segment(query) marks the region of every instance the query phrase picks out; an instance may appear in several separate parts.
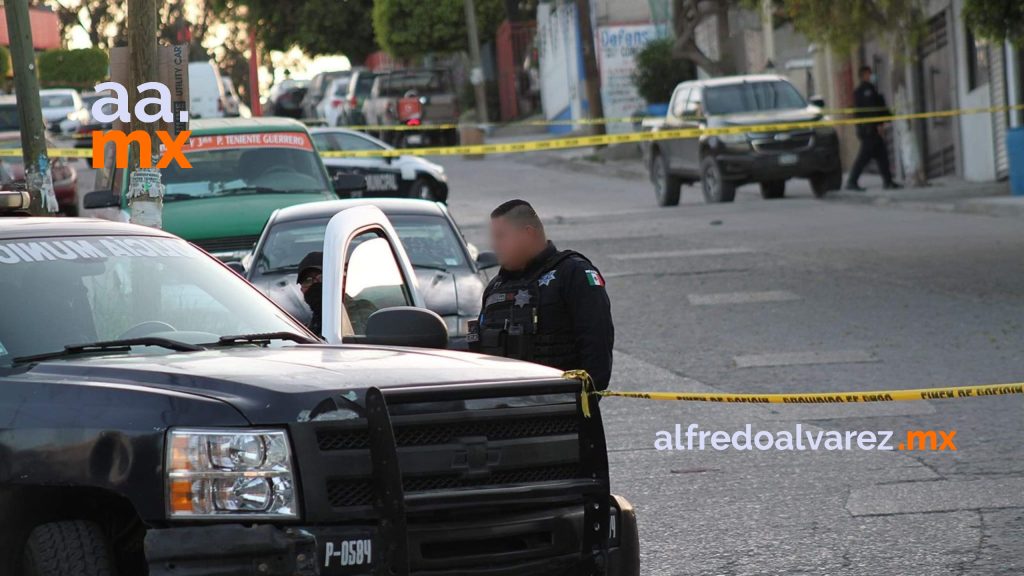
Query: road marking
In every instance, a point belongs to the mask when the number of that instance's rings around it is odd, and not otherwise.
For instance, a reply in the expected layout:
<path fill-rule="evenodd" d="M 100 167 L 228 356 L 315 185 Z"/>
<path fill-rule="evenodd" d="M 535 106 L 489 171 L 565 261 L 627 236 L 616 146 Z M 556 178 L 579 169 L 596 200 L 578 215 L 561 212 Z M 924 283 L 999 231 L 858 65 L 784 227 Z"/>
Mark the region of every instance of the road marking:
<path fill-rule="evenodd" d="M 735 304 L 777 302 L 801 300 L 800 296 L 788 291 L 761 291 L 759 292 L 737 292 L 702 294 L 689 294 L 687 297 L 691 305 L 699 306 L 704 305 Z"/>
<path fill-rule="evenodd" d="M 1015 508 L 1024 507 L 1024 478 L 1001 478 L 976 480 L 942 480 L 926 482 L 908 482 L 878 485 L 851 490 L 846 507 L 853 516 L 868 516 L 941 512 L 987 508 Z"/>
<path fill-rule="evenodd" d="M 742 368 L 829 364 L 858 363 L 879 362 L 878 358 L 863 350 L 838 350 L 836 351 L 814 351 L 779 353 L 755 354 L 735 356 L 734 361 L 737 367 Z"/>
<path fill-rule="evenodd" d="M 734 247 L 732 248 L 709 248 L 682 250 L 664 251 L 632 253 L 624 254 L 611 254 L 607 258 L 622 260 L 638 260 L 704 256 L 711 256 L 741 254 L 747 254 L 755 252 L 749 248 L 741 247 Z"/>

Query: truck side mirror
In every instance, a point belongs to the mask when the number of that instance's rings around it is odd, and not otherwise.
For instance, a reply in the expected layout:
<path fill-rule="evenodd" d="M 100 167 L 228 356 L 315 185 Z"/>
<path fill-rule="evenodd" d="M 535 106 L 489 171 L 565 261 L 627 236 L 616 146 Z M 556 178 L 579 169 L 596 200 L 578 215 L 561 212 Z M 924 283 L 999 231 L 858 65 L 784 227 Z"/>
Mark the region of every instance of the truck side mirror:
<path fill-rule="evenodd" d="M 476 261 L 477 265 L 480 270 L 496 267 L 499 265 L 496 254 L 490 251 L 479 252 Z"/>
<path fill-rule="evenodd" d="M 351 197 L 353 193 L 366 191 L 366 180 L 364 175 L 343 173 L 336 173 L 333 178 L 333 185 L 335 193 L 341 198 Z"/>
<path fill-rule="evenodd" d="M 120 206 L 120 196 L 115 194 L 110 190 L 97 190 L 87 193 L 83 198 L 83 208 L 89 209 L 111 208 Z"/>
<path fill-rule="evenodd" d="M 448 344 L 448 332 L 444 320 L 437 314 L 427 309 L 408 306 L 400 306 L 381 309 L 371 314 L 367 320 L 364 337 L 360 342 L 367 344 L 445 349 Z"/>

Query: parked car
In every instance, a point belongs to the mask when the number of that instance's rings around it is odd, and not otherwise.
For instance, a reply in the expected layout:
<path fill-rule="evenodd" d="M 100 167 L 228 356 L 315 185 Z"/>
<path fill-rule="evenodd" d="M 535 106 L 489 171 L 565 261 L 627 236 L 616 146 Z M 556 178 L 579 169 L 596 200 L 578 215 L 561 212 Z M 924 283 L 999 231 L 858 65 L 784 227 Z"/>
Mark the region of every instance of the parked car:
<path fill-rule="evenodd" d="M 732 202 L 738 186 L 751 182 L 759 183 L 764 199 L 784 198 L 786 181 L 791 178 L 808 178 L 815 196 L 820 197 L 841 187 L 842 179 L 838 139 L 834 128 L 823 125 L 810 128 L 755 130 L 739 133 L 654 141 L 645 145 L 645 157 L 659 206 L 673 206 L 679 203 L 681 184 L 700 182 L 706 202 Z M 775 125 L 783 127 L 789 123 L 817 122 L 825 118 L 821 108 L 808 103 L 795 87 L 784 77 L 775 75 L 748 75 L 682 82 L 674 91 L 665 118 L 660 121 L 645 120 L 644 125 L 659 130 Z"/>
<path fill-rule="evenodd" d="M 397 126 L 423 127 L 423 130 L 376 130 L 374 135 L 391 144 L 399 146 L 410 145 L 429 145 L 433 144 L 454 145 L 458 139 L 458 128 L 432 129 L 431 125 L 456 125 L 459 118 L 458 100 L 448 71 L 439 69 L 417 69 L 397 71 L 379 75 L 375 79 L 371 92 L 363 104 L 363 110 L 367 125 L 385 127 Z"/>
<path fill-rule="evenodd" d="M 448 179 L 443 166 L 417 156 L 403 155 L 390 158 L 324 158 L 323 162 L 332 176 L 343 173 L 355 173 L 368 175 L 365 196 L 378 196 L 416 198 L 447 202 L 449 190 Z M 393 150 L 392 146 L 365 133 L 343 128 L 311 128 L 313 139 L 319 151 Z"/>
<path fill-rule="evenodd" d="M 0 131 L 4 132 L 9 131 L 19 131 L 21 126 L 20 112 L 17 106 L 16 96 L 10 95 L 0 95 Z"/>
<path fill-rule="evenodd" d="M 283 116 L 298 119 L 302 118 L 302 111 L 301 104 L 308 88 L 309 82 L 305 80 L 296 80 L 288 78 L 271 88 L 265 107 L 266 115 Z"/>
<path fill-rule="evenodd" d="M 189 62 L 189 90 L 190 102 L 189 115 L 190 119 L 211 118 L 219 118 L 228 115 L 227 104 L 222 77 L 214 62 L 210 61 Z"/>
<path fill-rule="evenodd" d="M 83 103 L 89 112 L 88 121 L 84 123 L 80 123 L 77 127 L 71 134 L 75 148 L 92 149 L 92 135 L 94 131 L 106 131 L 112 129 L 112 123 L 106 122 L 99 122 L 95 120 L 92 114 L 92 106 L 98 99 L 107 95 L 104 93 L 90 92 L 82 94 Z M 109 114 L 112 108 L 112 104 L 104 104 L 104 112 Z"/>
<path fill-rule="evenodd" d="M 639 546 L 634 508 L 610 491 L 607 449 L 599 405 L 593 401 L 588 419 L 577 406 L 581 385 L 553 368 L 495 357 L 436 349 L 448 341 L 443 321 L 421 305 L 410 263 L 393 228 L 380 211 L 365 205 L 338 213 L 328 226 L 329 241 L 324 241 L 324 333 L 326 344 L 237 275 L 186 242 L 158 229 L 91 219 L 0 218 L 0 458 L 0 575 L 81 576 L 197 574 L 335 575 L 340 574 L 527 574 L 552 573 L 639 576 Z"/>
<path fill-rule="evenodd" d="M 53 132 L 60 132 L 61 122 L 66 120 L 70 117 L 76 117 L 85 109 L 78 92 L 72 89 L 44 89 L 39 91 L 40 103 L 45 121 L 49 130 Z"/>
<path fill-rule="evenodd" d="M 340 77 L 331 81 L 326 91 L 326 95 L 322 100 L 320 106 L 326 126 L 337 126 L 341 124 L 340 119 L 346 103 L 345 99 L 350 81 L 350 77 Z"/>
<path fill-rule="evenodd" d="M 366 121 L 363 111 L 363 105 L 366 99 L 370 94 L 377 74 L 371 71 L 358 69 L 353 71 L 343 101 L 342 110 L 339 120 L 339 125 L 352 126 L 358 126 L 365 125 Z"/>
<path fill-rule="evenodd" d="M 483 290 L 487 280 L 484 270 L 498 266 L 493 253 L 481 253 L 467 242 L 444 204 L 420 200 L 398 199 L 353 199 L 311 203 L 276 210 L 269 219 L 251 256 L 246 259 L 246 276 L 253 284 L 296 318 L 307 323 L 311 314 L 296 284 L 299 263 L 306 254 L 322 249 L 327 224 L 335 214 L 354 206 L 373 205 L 381 209 L 395 228 L 416 273 L 419 289 L 428 308 L 444 318 L 454 348 L 465 348 L 469 322 L 479 315 Z"/>
<path fill-rule="evenodd" d="M 50 158 L 51 177 L 60 212 L 65 215 L 72 216 L 77 215 L 77 171 L 64 158 Z M 23 183 L 25 178 L 24 162 L 22 156 L 0 156 L 0 187 L 15 183 Z M 20 132 L 16 131 L 0 132 L 0 149 L 7 149 L 20 148 L 22 144 Z M 51 140 L 47 138 L 46 147 L 56 148 L 56 144 Z"/>
<path fill-rule="evenodd" d="M 331 81 L 340 77 L 348 77 L 352 74 L 348 69 L 343 71 L 336 71 L 322 72 L 313 77 L 304 96 L 301 104 L 302 108 L 303 119 L 323 119 L 322 110 L 320 107 L 321 102 L 325 97 L 327 89 Z"/>
<path fill-rule="evenodd" d="M 193 167 L 181 168 L 175 161 L 161 171 L 164 187 L 163 228 L 192 242 L 225 261 L 239 260 L 250 252 L 270 214 L 278 208 L 295 204 L 338 198 L 338 193 L 350 193 L 342 181 L 332 181 L 315 149 L 306 127 L 295 120 L 278 118 L 198 120 L 190 123 L 191 137 L 183 151 Z M 86 202 L 86 208 L 104 208 L 114 204 L 127 211 L 127 183 L 122 170 L 108 169 L 98 173 L 96 189 L 119 191 L 116 195 L 97 196 L 97 202 Z"/>

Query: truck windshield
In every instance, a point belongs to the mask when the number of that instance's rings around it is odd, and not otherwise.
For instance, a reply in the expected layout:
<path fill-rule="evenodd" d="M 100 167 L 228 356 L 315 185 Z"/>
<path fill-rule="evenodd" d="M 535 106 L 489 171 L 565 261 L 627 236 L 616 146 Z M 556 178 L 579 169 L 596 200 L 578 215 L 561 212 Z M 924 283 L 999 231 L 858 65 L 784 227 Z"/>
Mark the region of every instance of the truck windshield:
<path fill-rule="evenodd" d="M 173 162 L 162 173 L 163 184 L 167 187 L 165 201 L 171 202 L 217 196 L 264 193 L 292 193 L 330 190 L 321 162 L 314 151 L 312 143 L 305 133 L 257 133 L 192 137 L 184 152 L 193 167 L 185 169 Z"/>
<path fill-rule="evenodd" d="M 158 337 L 189 344 L 216 342 L 223 335 L 282 332 L 307 333 L 296 321 L 268 301 L 242 279 L 184 241 L 178 239 L 138 236 L 110 236 L 106 237 L 61 237 L 0 241 L 0 366 L 10 366 L 15 358 L 59 351 L 69 345 L 142 337 Z M 162 348 L 151 348 L 145 353 L 168 353 Z"/>
<path fill-rule="evenodd" d="M 788 109 L 799 109 L 807 106 L 805 100 L 791 84 L 781 81 L 764 81 L 762 82 L 748 82 L 706 87 L 704 96 L 705 108 L 709 114 L 722 115 Z"/>

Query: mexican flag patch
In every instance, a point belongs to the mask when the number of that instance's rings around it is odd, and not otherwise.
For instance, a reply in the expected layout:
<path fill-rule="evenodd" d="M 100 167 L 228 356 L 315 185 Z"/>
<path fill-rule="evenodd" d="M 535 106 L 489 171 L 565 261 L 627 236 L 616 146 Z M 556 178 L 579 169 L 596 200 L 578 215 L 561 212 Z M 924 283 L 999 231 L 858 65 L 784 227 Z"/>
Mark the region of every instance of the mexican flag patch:
<path fill-rule="evenodd" d="M 588 284 L 592 286 L 605 286 L 605 282 L 603 278 L 598 271 L 591 269 L 585 271 L 587 276 Z"/>

